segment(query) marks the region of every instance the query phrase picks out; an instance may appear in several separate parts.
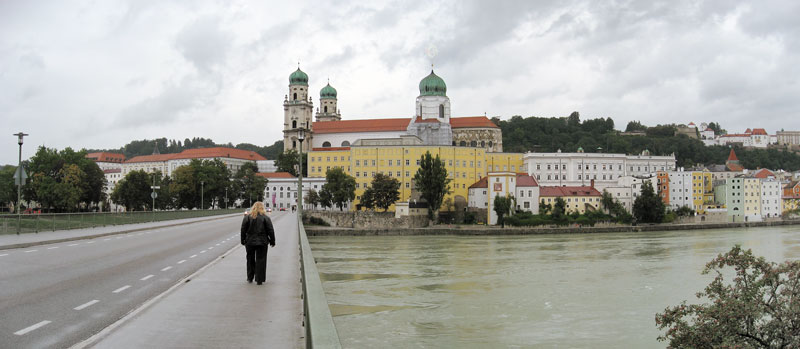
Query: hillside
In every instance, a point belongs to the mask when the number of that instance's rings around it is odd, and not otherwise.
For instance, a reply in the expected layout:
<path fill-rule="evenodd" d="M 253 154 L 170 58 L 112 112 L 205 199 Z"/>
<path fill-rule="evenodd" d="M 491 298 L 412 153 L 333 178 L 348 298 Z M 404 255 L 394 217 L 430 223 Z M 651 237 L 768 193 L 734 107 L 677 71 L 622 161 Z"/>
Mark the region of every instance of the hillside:
<path fill-rule="evenodd" d="M 222 144 L 217 144 L 212 139 L 199 138 L 185 139 L 183 142 L 174 140 L 167 140 L 167 138 L 159 138 L 154 140 L 145 139 L 132 141 L 121 148 L 115 149 L 91 149 L 86 151 L 91 152 L 111 152 L 124 154 L 127 159 L 137 156 L 152 154 L 156 143 L 161 154 L 165 154 L 178 153 L 184 150 L 189 149 L 215 147 L 227 147 L 253 151 L 261 155 L 270 160 L 275 160 L 283 150 L 283 141 L 278 141 L 270 146 L 259 146 L 248 143 L 241 143 L 234 146 L 232 143 Z"/>

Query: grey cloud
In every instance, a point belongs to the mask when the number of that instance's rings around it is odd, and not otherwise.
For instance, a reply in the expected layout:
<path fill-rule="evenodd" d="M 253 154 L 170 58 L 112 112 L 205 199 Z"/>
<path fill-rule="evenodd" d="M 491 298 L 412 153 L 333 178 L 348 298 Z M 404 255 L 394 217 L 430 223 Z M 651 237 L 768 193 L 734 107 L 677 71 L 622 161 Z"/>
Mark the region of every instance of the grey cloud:
<path fill-rule="evenodd" d="M 127 107 L 120 112 L 115 123 L 121 127 L 140 127 L 154 124 L 163 125 L 174 123 L 180 120 L 190 112 L 199 108 L 208 107 L 212 104 L 214 98 L 219 92 L 220 85 L 216 83 L 197 79 L 185 78 L 178 84 L 168 84 L 160 94 L 147 98 Z"/>
<path fill-rule="evenodd" d="M 204 17 L 194 21 L 183 28 L 177 35 L 175 41 L 175 45 L 179 52 L 202 73 L 207 73 L 213 70 L 216 66 L 224 65 L 226 58 L 227 50 L 230 48 L 233 35 L 220 29 L 220 20 L 215 17 Z"/>

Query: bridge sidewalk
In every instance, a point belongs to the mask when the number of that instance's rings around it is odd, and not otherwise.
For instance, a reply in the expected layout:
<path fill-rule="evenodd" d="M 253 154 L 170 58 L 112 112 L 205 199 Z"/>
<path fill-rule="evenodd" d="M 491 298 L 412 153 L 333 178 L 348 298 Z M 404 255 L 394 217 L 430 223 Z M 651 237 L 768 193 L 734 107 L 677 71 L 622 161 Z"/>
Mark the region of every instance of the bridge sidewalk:
<path fill-rule="evenodd" d="M 275 227 L 277 246 L 268 250 L 267 282 L 261 286 L 246 283 L 245 258 L 245 247 L 238 246 L 209 266 L 190 277 L 190 281 L 178 285 L 150 304 L 146 305 L 100 333 L 86 343 L 97 348 L 139 348 L 143 347 L 174 348 L 232 347 L 243 348 L 265 347 L 280 348 L 305 348 L 299 257 L 299 245 L 296 215 L 286 214 L 272 221 Z"/>

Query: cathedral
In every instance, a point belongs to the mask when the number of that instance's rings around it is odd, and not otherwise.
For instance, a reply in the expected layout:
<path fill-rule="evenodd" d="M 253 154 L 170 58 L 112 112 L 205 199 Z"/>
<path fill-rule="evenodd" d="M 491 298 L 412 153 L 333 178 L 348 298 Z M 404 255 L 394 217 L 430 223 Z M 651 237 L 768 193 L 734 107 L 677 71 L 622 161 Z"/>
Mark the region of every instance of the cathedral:
<path fill-rule="evenodd" d="M 284 151 L 300 148 L 299 131 L 304 130 L 302 149 L 306 151 L 329 148 L 345 148 L 365 141 L 376 142 L 401 139 L 409 144 L 432 146 L 450 146 L 480 148 L 488 152 L 502 152 L 502 134 L 500 128 L 485 116 L 451 117 L 450 99 L 446 96 L 447 87 L 444 80 L 432 71 L 420 81 L 414 116 L 405 118 L 393 118 L 350 120 L 343 120 L 337 104 L 337 91 L 329 83 L 320 90 L 319 105 L 315 113 L 313 101 L 309 93 L 309 79 L 307 74 L 298 68 L 289 77 L 289 92 L 284 99 Z"/>

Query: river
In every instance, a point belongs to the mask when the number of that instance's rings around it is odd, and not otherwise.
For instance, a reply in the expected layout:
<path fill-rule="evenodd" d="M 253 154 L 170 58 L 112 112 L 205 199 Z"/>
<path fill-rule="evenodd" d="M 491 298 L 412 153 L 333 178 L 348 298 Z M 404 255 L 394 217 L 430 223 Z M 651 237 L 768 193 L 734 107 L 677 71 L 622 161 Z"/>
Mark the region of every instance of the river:
<path fill-rule="evenodd" d="M 573 234 L 519 236 L 437 236 L 311 237 L 310 242 L 343 348 L 409 347 L 444 348 L 533 347 L 636 348 L 666 347 L 666 343 L 655 340 L 662 333 L 655 327 L 654 314 L 683 300 L 696 303 L 695 293 L 703 289 L 712 279 L 712 275 L 700 275 L 704 265 L 718 254 L 726 252 L 736 243 L 771 261 L 800 260 L 800 225 L 726 230 L 700 230 L 636 233 Z"/>

